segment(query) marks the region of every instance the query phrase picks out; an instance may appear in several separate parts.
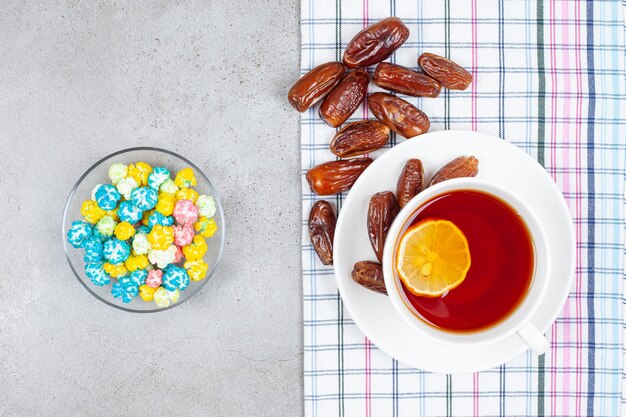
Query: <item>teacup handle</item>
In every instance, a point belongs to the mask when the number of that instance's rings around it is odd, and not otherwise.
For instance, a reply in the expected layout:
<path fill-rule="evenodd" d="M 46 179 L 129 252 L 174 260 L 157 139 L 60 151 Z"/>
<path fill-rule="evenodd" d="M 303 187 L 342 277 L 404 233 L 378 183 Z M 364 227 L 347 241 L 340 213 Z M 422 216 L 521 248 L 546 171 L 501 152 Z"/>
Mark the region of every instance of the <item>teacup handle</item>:
<path fill-rule="evenodd" d="M 526 323 L 517 331 L 517 335 L 528 345 L 535 354 L 540 355 L 546 352 L 549 347 L 549 342 L 544 336 L 534 325 L 530 323 Z"/>

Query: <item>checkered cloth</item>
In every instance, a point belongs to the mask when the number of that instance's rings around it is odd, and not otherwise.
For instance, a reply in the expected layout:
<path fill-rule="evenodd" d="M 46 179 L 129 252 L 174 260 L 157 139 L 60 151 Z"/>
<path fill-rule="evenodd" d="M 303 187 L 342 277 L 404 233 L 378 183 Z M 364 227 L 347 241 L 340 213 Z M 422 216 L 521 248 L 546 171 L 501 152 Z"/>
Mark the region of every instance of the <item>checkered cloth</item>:
<path fill-rule="evenodd" d="M 588 1 L 382 0 L 378 1 L 302 0 L 301 17 L 302 47 L 302 74 L 323 62 L 339 60 L 348 41 L 365 26 L 389 15 L 400 17 L 411 30 L 409 39 L 390 61 L 416 68 L 416 58 L 424 50 L 450 57 L 474 73 L 474 82 L 467 91 L 443 92 L 438 99 L 408 98 L 431 118 L 431 132 L 446 129 L 472 129 L 505 138 L 537 159 L 561 188 L 573 216 L 577 241 L 576 284 L 557 321 L 546 334 L 551 343 L 550 351 L 539 358 L 528 352 L 495 369 L 470 375 L 451 376 L 426 373 L 399 363 L 379 350 L 365 338 L 343 308 L 331 266 L 323 266 L 316 257 L 308 238 L 307 219 L 311 205 L 317 199 L 303 179 L 303 214 L 302 231 L 305 411 L 307 416 L 534 416 L 618 416 L 625 401 L 622 397 L 623 315 L 624 194 L 626 125 L 623 4 L 618 1 Z M 302 172 L 319 163 L 334 159 L 327 147 L 335 131 L 319 120 L 316 107 L 301 115 Z M 367 118 L 367 109 L 358 109 L 352 120 Z M 343 196 L 327 198 L 340 209 Z M 405 139 L 393 137 L 389 146 Z"/>

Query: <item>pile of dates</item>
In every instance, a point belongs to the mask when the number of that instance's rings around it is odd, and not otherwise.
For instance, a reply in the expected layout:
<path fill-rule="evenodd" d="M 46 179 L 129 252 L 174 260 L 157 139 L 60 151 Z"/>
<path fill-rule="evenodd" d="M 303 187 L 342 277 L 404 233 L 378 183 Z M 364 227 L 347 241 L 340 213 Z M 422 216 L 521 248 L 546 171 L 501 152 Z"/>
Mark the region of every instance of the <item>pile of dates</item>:
<path fill-rule="evenodd" d="M 388 143 L 391 130 L 408 139 L 427 132 L 430 127 L 430 122 L 426 114 L 408 102 L 392 94 L 379 92 L 367 95 L 370 76 L 364 68 L 377 64 L 373 76 L 374 84 L 388 91 L 416 97 L 438 97 L 441 88 L 465 90 L 472 81 L 472 75 L 456 63 L 438 55 L 424 53 L 418 57 L 417 62 L 422 72 L 388 62 L 382 62 L 393 54 L 409 38 L 409 29 L 397 17 L 389 17 L 367 27 L 357 34 L 349 43 L 344 53 L 342 62 L 328 62 L 314 68 L 298 80 L 289 91 L 288 100 L 296 110 L 303 112 L 320 101 L 319 117 L 331 127 L 337 128 L 344 124 L 367 98 L 368 107 L 376 119 L 348 123 L 337 131 L 330 144 L 330 151 L 339 158 L 353 158 L 336 160 L 317 165 L 307 172 L 306 177 L 312 191 L 318 195 L 325 196 L 348 191 L 362 173 L 373 161 L 369 157 L 354 158 L 381 149 Z M 380 262 L 386 229 L 383 223 L 390 225 L 397 211 L 393 207 L 382 214 L 376 205 L 404 205 L 413 195 L 415 178 L 411 177 L 402 190 L 398 189 L 398 201 L 392 193 L 379 193 L 370 205 L 371 223 L 368 227 L 372 244 Z M 312 206 L 309 221 L 309 228 L 312 244 L 322 262 L 327 265 L 332 264 L 332 246 L 336 217 L 330 204 L 325 201 L 319 201 Z M 382 272 L 378 263 L 360 262 L 353 273 L 356 281 L 372 289 L 381 288 Z M 381 224 L 372 225 L 376 220 Z"/>

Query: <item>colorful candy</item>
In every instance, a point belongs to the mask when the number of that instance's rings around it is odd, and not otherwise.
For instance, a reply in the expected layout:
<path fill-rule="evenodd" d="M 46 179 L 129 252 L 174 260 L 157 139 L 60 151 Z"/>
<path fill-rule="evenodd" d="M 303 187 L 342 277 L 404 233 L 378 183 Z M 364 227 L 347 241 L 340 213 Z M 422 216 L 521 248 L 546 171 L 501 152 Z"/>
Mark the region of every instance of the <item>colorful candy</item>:
<path fill-rule="evenodd" d="M 158 198 L 157 191 L 149 187 L 142 186 L 136 189 L 131 193 L 131 197 L 133 204 L 143 211 L 150 210 L 154 208 L 157 202 Z"/>
<path fill-rule="evenodd" d="M 103 286 L 110 283 L 110 277 L 105 271 L 103 267 L 103 262 L 94 262 L 90 263 L 85 263 L 85 273 L 95 286 Z"/>
<path fill-rule="evenodd" d="M 194 229 L 202 235 L 203 237 L 208 238 L 212 237 L 218 229 L 216 222 L 213 218 L 200 217 L 194 226 Z"/>
<path fill-rule="evenodd" d="M 136 180 L 132 177 L 127 177 L 122 179 L 118 182 L 116 187 L 119 193 L 127 200 L 131 200 L 131 195 L 134 190 L 139 187 L 139 185 Z"/>
<path fill-rule="evenodd" d="M 88 222 L 82 221 L 74 221 L 71 226 L 70 230 L 68 231 L 67 236 L 68 241 L 74 248 L 78 248 L 82 247 L 85 241 L 91 236 L 93 232 L 93 228 Z"/>
<path fill-rule="evenodd" d="M 143 233 L 139 233 L 134 236 L 132 241 L 132 245 L 133 251 L 136 255 L 143 255 L 147 254 L 152 248 L 148 238 L 147 234 Z"/>
<path fill-rule="evenodd" d="M 99 236 L 92 236 L 86 240 L 83 245 L 85 252 L 83 259 L 85 263 L 97 262 L 102 261 L 104 257 L 103 252 L 103 244 Z"/>
<path fill-rule="evenodd" d="M 170 179 L 170 172 L 167 168 L 161 167 L 155 167 L 151 173 L 148 178 L 148 185 L 153 189 L 158 191 L 160 186 L 167 180 Z"/>
<path fill-rule="evenodd" d="M 160 187 L 158 191 L 168 193 L 170 194 L 175 195 L 179 188 L 171 178 L 163 182 Z"/>
<path fill-rule="evenodd" d="M 127 222 L 131 224 L 135 224 L 141 220 L 143 215 L 143 211 L 136 206 L 130 201 L 124 201 L 120 203 L 118 210 L 118 215 L 120 220 Z"/>
<path fill-rule="evenodd" d="M 187 188 L 182 188 L 176 192 L 176 200 L 189 200 L 193 202 L 195 202 L 199 195 L 198 194 L 195 190 Z"/>
<path fill-rule="evenodd" d="M 168 248 L 174 241 L 174 231 L 172 227 L 159 225 L 157 223 L 152 229 L 148 236 L 148 239 L 153 249 L 158 250 L 164 250 Z"/>
<path fill-rule="evenodd" d="M 185 246 L 191 243 L 195 234 L 194 228 L 189 224 L 181 225 L 174 226 L 174 243 L 179 246 Z"/>
<path fill-rule="evenodd" d="M 139 186 L 144 186 L 148 185 L 148 177 L 152 171 L 152 167 L 148 164 L 144 162 L 136 162 L 138 163 L 129 165 L 128 172 L 128 176 L 134 178 Z"/>
<path fill-rule="evenodd" d="M 159 269 L 154 269 L 150 271 L 149 270 L 146 280 L 146 285 L 153 288 L 157 288 L 161 285 L 162 281 L 163 271 Z"/>
<path fill-rule="evenodd" d="M 178 172 L 175 178 L 175 182 L 178 187 L 183 188 L 187 188 L 191 187 L 196 186 L 197 182 L 192 169 L 190 168 L 184 168 Z"/>
<path fill-rule="evenodd" d="M 123 262 L 127 259 L 130 254 L 130 247 L 126 242 L 118 240 L 117 238 L 112 238 L 104 242 L 103 255 L 107 261 L 113 264 L 119 264 Z"/>
<path fill-rule="evenodd" d="M 113 185 L 117 185 L 121 180 L 127 177 L 128 173 L 128 167 L 121 163 L 115 163 L 110 166 L 108 173 L 110 179 Z"/>
<path fill-rule="evenodd" d="M 207 277 L 209 266 L 203 259 L 208 249 L 205 237 L 212 237 L 217 230 L 217 224 L 213 217 L 217 209 L 215 200 L 209 195 L 200 195 L 192 188 L 198 183 L 192 168 L 183 168 L 174 176 L 167 167 L 152 167 L 143 161 L 128 165 L 118 162 L 109 167 L 108 173 L 111 183 L 94 185 L 90 198 L 82 203 L 80 211 L 85 220 L 73 221 L 67 233 L 67 240 L 75 248 L 84 250 L 85 274 L 97 287 L 112 283 L 111 295 L 125 303 L 129 303 L 138 296 L 145 302 L 154 301 L 158 307 L 166 307 L 179 301 L 182 291 L 186 289 L 191 281 L 197 282 Z"/>
<path fill-rule="evenodd" d="M 174 222 L 174 218 L 171 216 L 165 216 L 161 213 L 157 211 L 154 211 L 148 218 L 148 227 L 153 229 L 155 225 L 167 226 L 171 226 Z"/>
<path fill-rule="evenodd" d="M 201 259 L 194 261 L 186 261 L 184 264 L 184 268 L 186 269 L 189 276 L 192 281 L 199 281 L 205 278 L 207 274 L 208 270 L 208 264 Z"/>
<path fill-rule="evenodd" d="M 104 210 L 111 210 L 115 209 L 117 205 L 121 198 L 121 195 L 113 185 L 106 184 L 99 186 L 95 194 L 96 200 L 99 207 Z"/>
<path fill-rule="evenodd" d="M 154 294 L 156 290 L 157 289 L 144 284 L 139 286 L 139 295 L 143 301 L 149 302 L 154 300 Z"/>
<path fill-rule="evenodd" d="M 114 233 L 117 239 L 122 240 L 127 240 L 131 238 L 135 233 L 135 228 L 128 222 L 125 221 L 118 224 L 117 225 L 114 230 Z"/>
<path fill-rule="evenodd" d="M 201 195 L 196 199 L 195 204 L 198 209 L 199 215 L 209 218 L 213 217 L 216 211 L 216 205 L 214 200 L 212 196 Z"/>
<path fill-rule="evenodd" d="M 97 223 L 100 219 L 106 215 L 106 211 L 100 208 L 96 202 L 91 200 L 87 200 L 82 203 L 80 214 L 84 217 L 86 221 L 92 224 Z"/>
<path fill-rule="evenodd" d="M 184 290 L 189 284 L 190 279 L 188 274 L 186 270 L 177 266 L 173 265 L 169 265 L 165 270 L 162 277 L 162 286 L 169 291 L 173 291 L 177 289 Z"/>
<path fill-rule="evenodd" d="M 94 228 L 101 234 L 108 237 L 112 236 L 116 227 L 118 223 L 114 220 L 112 216 L 106 215 L 100 219 Z"/>
<path fill-rule="evenodd" d="M 195 235 L 192 243 L 182 248 L 183 253 L 185 257 L 188 261 L 194 261 L 202 259 L 208 249 L 205 239 L 200 235 Z"/>
<path fill-rule="evenodd" d="M 191 200 L 178 200 L 176 203 L 173 214 L 174 217 L 178 223 L 183 225 L 188 224 L 192 224 L 196 222 L 198 218 L 198 209 Z"/>
<path fill-rule="evenodd" d="M 153 249 L 149 252 L 148 257 L 149 261 L 158 268 L 163 269 L 175 261 L 176 255 L 176 249 L 175 245 L 170 245 L 167 249 L 163 250 L 159 250 Z"/>
<path fill-rule="evenodd" d="M 158 212 L 165 216 L 169 216 L 173 213 L 176 202 L 175 195 L 163 191 L 158 194 L 158 200 L 155 208 L 157 212 Z"/>

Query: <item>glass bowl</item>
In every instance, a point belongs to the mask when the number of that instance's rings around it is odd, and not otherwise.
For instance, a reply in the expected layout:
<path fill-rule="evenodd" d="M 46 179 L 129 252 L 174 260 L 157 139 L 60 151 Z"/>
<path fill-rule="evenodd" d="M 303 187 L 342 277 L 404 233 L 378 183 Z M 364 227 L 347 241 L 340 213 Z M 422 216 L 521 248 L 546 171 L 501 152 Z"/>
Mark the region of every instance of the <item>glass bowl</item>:
<path fill-rule="evenodd" d="M 152 312 L 165 310 L 184 303 L 196 294 L 208 281 L 212 275 L 221 257 L 224 245 L 225 231 L 224 215 L 221 201 L 215 189 L 206 175 L 196 166 L 188 160 L 173 152 L 163 149 L 147 147 L 138 147 L 118 151 L 102 159 L 89 168 L 79 179 L 71 191 L 66 204 L 63 216 L 62 235 L 63 243 L 67 259 L 74 273 L 83 286 L 96 298 L 109 305 L 125 311 L 136 312 Z M 110 183 L 108 172 L 109 166 L 114 163 L 122 163 L 127 165 L 139 161 L 143 161 L 153 166 L 163 166 L 170 170 L 173 177 L 181 168 L 189 167 L 193 169 L 197 180 L 197 186 L 193 188 L 200 194 L 207 194 L 214 198 L 217 208 L 214 218 L 219 230 L 211 237 L 206 239 L 208 248 L 203 260 L 210 266 L 206 278 L 200 281 L 191 281 L 188 287 L 180 293 L 180 297 L 178 301 L 162 308 L 156 306 L 155 302 L 146 302 L 137 296 L 129 303 L 124 303 L 119 299 L 114 298 L 111 293 L 111 288 L 115 279 L 111 279 L 112 283 L 101 287 L 94 285 L 85 273 L 83 260 L 84 250 L 75 248 L 67 242 L 67 233 L 73 221 L 84 219 L 80 212 L 83 200 L 90 200 L 92 188 L 97 184 L 103 184 Z"/>

